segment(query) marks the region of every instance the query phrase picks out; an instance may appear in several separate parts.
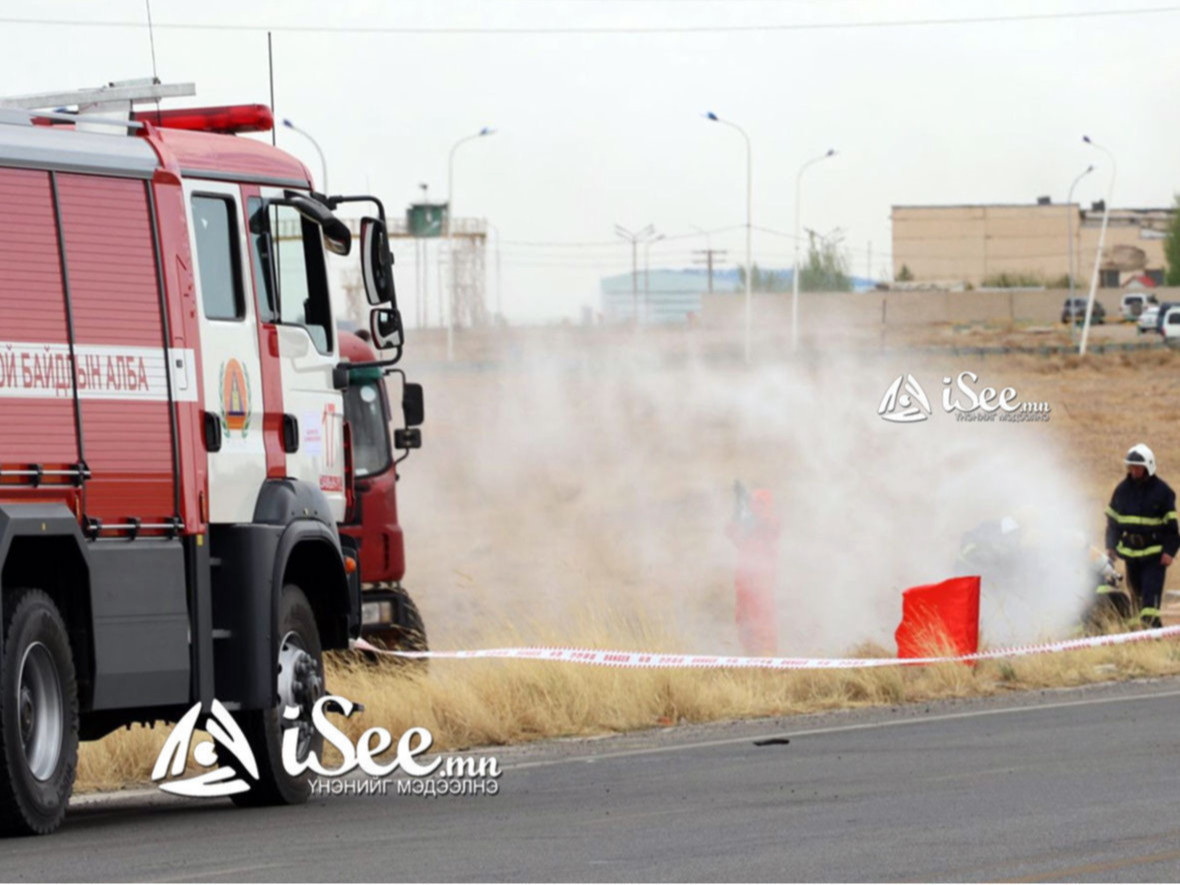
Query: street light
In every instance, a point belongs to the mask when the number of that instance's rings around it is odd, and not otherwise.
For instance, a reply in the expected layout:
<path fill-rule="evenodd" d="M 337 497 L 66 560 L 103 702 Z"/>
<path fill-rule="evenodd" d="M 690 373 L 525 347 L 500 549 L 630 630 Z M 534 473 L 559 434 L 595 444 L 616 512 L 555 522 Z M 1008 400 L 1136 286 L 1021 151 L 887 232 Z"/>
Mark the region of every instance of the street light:
<path fill-rule="evenodd" d="M 645 319 L 650 319 L 650 289 L 649 285 L 650 267 L 649 261 L 650 247 L 657 242 L 665 239 L 665 234 L 659 234 L 654 237 L 647 240 L 644 244 L 644 309 L 643 314 Z"/>
<path fill-rule="evenodd" d="M 501 249 L 501 236 L 499 228 L 494 223 L 488 222 L 488 226 L 492 231 L 496 239 L 495 263 L 496 269 L 496 312 L 497 322 L 503 322 L 502 306 Z"/>
<path fill-rule="evenodd" d="M 448 256 L 451 264 L 451 290 L 447 321 L 447 360 L 453 362 L 454 354 L 453 347 L 454 319 L 457 297 L 457 271 L 454 252 L 452 223 L 454 216 L 454 196 L 453 179 L 454 157 L 456 150 L 462 145 L 470 141 L 495 134 L 495 129 L 485 126 L 478 132 L 460 139 L 450 148 L 448 164 L 447 239 Z"/>
<path fill-rule="evenodd" d="M 1075 285 L 1074 246 L 1072 231 L 1072 200 L 1075 187 L 1084 177 L 1094 171 L 1095 166 L 1091 164 L 1073 180 L 1068 192 L 1066 204 L 1067 212 L 1068 271 L 1069 279 L 1070 327 L 1071 340 L 1076 333 L 1076 327 L 1074 305 Z"/>
<path fill-rule="evenodd" d="M 751 358 L 752 296 L 752 175 L 752 151 L 750 139 L 745 130 L 731 121 L 719 117 L 711 111 L 704 115 L 709 120 L 727 125 L 740 133 L 746 141 L 746 191 L 746 277 L 744 331 L 744 353 L 746 365 L 750 364 Z"/>
<path fill-rule="evenodd" d="M 322 169 L 322 182 L 321 180 L 322 193 L 326 194 L 329 193 L 328 184 L 328 171 L 325 156 L 320 146 L 311 134 L 297 126 L 289 119 L 282 120 L 284 126 L 304 136 L 313 146 L 317 152 L 320 158 Z"/>
<path fill-rule="evenodd" d="M 1079 350 L 1079 355 L 1084 356 L 1086 352 L 1089 329 L 1098 281 L 1104 243 L 1108 222 L 1110 208 L 1117 171 L 1116 163 L 1113 154 L 1106 148 L 1096 143 L 1088 136 L 1083 136 L 1083 141 L 1100 150 L 1110 159 L 1112 171 L 1104 207 L 1101 229 L 1097 249 Z"/>
<path fill-rule="evenodd" d="M 791 329 L 792 351 L 797 351 L 799 342 L 798 326 L 799 271 L 800 226 L 801 179 L 806 169 L 815 164 L 836 154 L 835 149 L 829 149 L 826 153 L 808 160 L 799 169 L 796 178 L 795 203 L 794 260 L 792 278 L 793 287 L 792 306 L 792 322 Z"/>
<path fill-rule="evenodd" d="M 638 232 L 633 232 L 616 223 L 615 230 L 617 236 L 631 243 L 632 251 L 632 278 L 633 312 L 635 322 L 637 326 L 639 319 L 637 274 L 638 270 L 637 247 L 639 243 L 644 242 L 654 234 L 654 227 L 650 224 Z"/>

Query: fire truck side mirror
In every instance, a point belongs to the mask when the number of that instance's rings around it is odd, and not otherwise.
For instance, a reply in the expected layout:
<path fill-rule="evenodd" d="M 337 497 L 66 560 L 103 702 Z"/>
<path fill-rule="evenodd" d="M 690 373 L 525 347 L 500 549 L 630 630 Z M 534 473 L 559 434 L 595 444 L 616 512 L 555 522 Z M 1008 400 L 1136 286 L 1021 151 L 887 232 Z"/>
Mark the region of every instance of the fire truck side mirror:
<path fill-rule="evenodd" d="M 403 330 L 400 312 L 394 307 L 375 308 L 371 313 L 370 330 L 373 344 L 379 349 L 385 349 L 393 347 L 401 347 L 403 343 Z"/>
<path fill-rule="evenodd" d="M 294 191 L 287 190 L 284 194 L 287 202 L 304 218 L 318 225 L 321 229 L 325 245 L 332 253 L 344 256 L 348 255 L 351 249 L 351 233 L 347 225 L 334 215 L 323 203 Z"/>
<path fill-rule="evenodd" d="M 383 223 L 378 219 L 371 217 L 364 217 L 361 222 L 360 236 L 361 240 L 361 261 L 365 292 L 370 305 L 376 306 L 386 304 L 396 306 L 396 295 L 392 270 L 393 260 L 389 247 L 387 232 Z"/>
<path fill-rule="evenodd" d="M 404 421 L 407 428 L 415 427 L 424 423 L 424 398 L 422 384 L 407 382 L 403 384 L 402 405 Z"/>

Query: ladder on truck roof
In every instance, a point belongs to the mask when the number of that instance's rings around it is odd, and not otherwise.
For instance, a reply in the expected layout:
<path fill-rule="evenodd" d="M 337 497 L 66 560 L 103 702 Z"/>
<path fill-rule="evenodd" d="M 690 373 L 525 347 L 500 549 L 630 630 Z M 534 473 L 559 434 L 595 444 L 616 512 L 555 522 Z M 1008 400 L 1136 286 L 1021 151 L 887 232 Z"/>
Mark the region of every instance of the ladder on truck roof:
<path fill-rule="evenodd" d="M 100 87 L 60 92 L 51 92 L 8 97 L 0 97 L 0 108 L 23 109 L 31 110 L 76 107 L 79 114 L 99 113 L 104 114 L 121 111 L 129 113 L 133 104 L 157 101 L 166 98 L 190 96 L 196 94 L 195 83 L 164 84 L 155 78 L 140 79 L 114 82 Z"/>
<path fill-rule="evenodd" d="M 0 97 L 0 111 L 36 111 L 36 114 L 20 115 L 42 117 L 61 122 L 79 122 L 79 128 L 87 128 L 88 123 L 107 126 L 118 125 L 134 128 L 140 128 L 131 118 L 134 105 L 153 102 L 166 98 L 191 96 L 196 94 L 195 83 L 164 84 L 156 78 L 139 79 L 112 82 L 100 87 L 60 92 L 51 92 L 5 97 Z M 76 111 L 66 112 L 75 107 Z"/>

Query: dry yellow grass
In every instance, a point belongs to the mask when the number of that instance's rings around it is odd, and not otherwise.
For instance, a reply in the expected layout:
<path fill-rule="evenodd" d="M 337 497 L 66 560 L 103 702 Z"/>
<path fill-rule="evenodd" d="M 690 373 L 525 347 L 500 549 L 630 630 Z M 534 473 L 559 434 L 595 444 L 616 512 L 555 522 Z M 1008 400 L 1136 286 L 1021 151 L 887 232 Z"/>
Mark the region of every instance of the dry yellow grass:
<path fill-rule="evenodd" d="M 984 662 L 974 667 L 956 664 L 817 671 L 681 670 L 629 670 L 522 660 L 432 661 L 427 670 L 386 661 L 375 666 L 360 654 L 333 654 L 328 663 L 328 690 L 365 704 L 365 711 L 340 725 L 355 741 L 368 726 L 380 725 L 396 735 L 416 725 L 430 729 L 438 751 L 511 744 L 552 737 L 601 735 L 686 723 L 793 715 L 877 705 L 889 706 L 939 699 L 989 696 L 1012 690 L 1067 687 L 1114 680 L 1180 674 L 1180 642 L 1148 641 L 1096 649 Z M 80 791 L 117 788 L 145 783 L 169 729 L 147 729 L 137 726 L 81 748 L 77 786 Z M 614 633 L 612 645 L 633 648 L 652 637 Z M 852 651 L 855 656 L 889 656 L 887 649 L 865 645 Z M 603 647 L 601 631 L 594 628 L 579 646 Z M 658 642 L 651 650 L 668 647 Z"/>

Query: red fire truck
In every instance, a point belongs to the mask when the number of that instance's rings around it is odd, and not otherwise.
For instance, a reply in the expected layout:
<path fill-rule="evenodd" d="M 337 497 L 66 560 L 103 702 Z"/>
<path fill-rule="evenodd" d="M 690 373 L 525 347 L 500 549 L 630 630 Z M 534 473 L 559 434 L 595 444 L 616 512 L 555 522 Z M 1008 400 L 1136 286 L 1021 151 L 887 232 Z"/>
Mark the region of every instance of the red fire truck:
<path fill-rule="evenodd" d="M 391 440 L 389 428 L 393 420 L 385 377 L 401 371 L 386 364 L 368 342 L 353 333 L 340 332 L 340 357 L 347 362 L 348 385 L 344 390 L 344 410 L 350 435 L 354 480 L 354 498 L 339 531 L 357 541 L 362 582 L 362 633 L 386 647 L 417 651 L 427 650 L 426 633 L 418 608 L 401 583 L 405 573 L 403 533 L 399 523 L 396 497 L 397 464 L 422 442 L 416 428 L 424 419 L 421 386 L 402 380 L 402 412 L 406 429 L 395 430 Z"/>
<path fill-rule="evenodd" d="M 179 110 L 142 109 L 144 102 L 193 91 L 141 81 L 63 95 L 29 96 L 0 104 L 0 831 L 45 834 L 60 825 L 72 789 L 79 740 L 92 740 L 131 722 L 176 721 L 193 703 L 226 705 L 250 741 L 261 773 L 239 804 L 294 803 L 307 799 L 307 781 L 287 774 L 280 760 L 281 726 L 298 728 L 300 756 L 320 745 L 309 711 L 323 691 L 322 651 L 346 648 L 361 630 L 363 570 L 383 557 L 389 603 L 400 589 L 401 547 L 395 505 L 354 499 L 354 482 L 390 491 L 394 467 L 376 463 L 370 438 L 358 450 L 347 417 L 368 401 L 364 385 L 397 363 L 403 342 L 381 202 L 373 197 L 318 195 L 305 165 L 264 142 L 233 135 L 272 127 L 271 110 L 259 105 Z M 393 352 L 387 360 L 339 335 L 333 313 L 326 252 L 349 255 L 354 237 L 333 211 L 348 202 L 376 208 L 360 225 L 359 249 L 375 347 Z M 405 449 L 420 444 L 421 387 L 405 384 L 406 424 L 396 439 Z M 386 522 L 388 530 L 366 530 L 369 513 Z M 279 713 L 297 706 L 300 718 L 282 724 Z"/>

